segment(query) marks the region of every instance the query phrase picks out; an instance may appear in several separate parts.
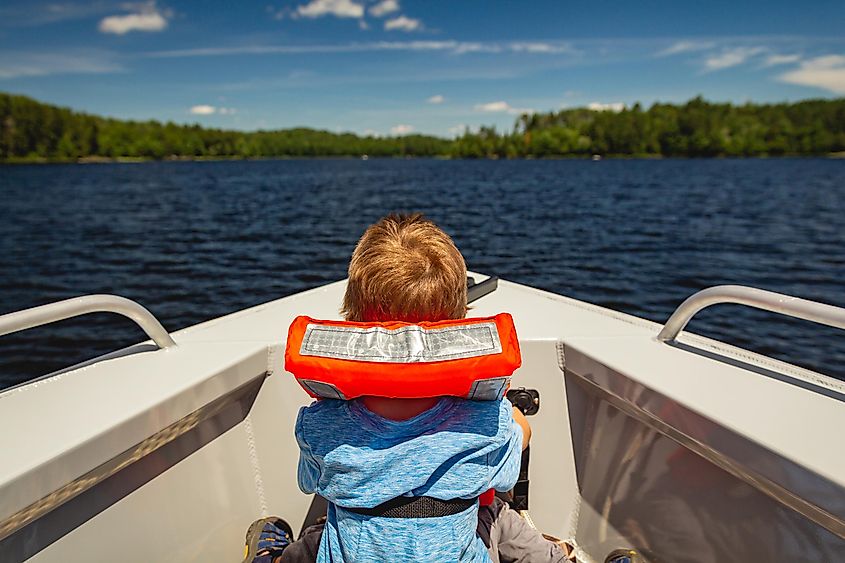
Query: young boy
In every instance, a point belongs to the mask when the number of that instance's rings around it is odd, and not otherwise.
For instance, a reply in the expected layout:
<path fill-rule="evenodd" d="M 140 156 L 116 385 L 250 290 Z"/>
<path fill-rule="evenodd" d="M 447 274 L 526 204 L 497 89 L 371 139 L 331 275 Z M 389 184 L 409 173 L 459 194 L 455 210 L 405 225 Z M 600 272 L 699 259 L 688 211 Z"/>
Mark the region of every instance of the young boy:
<path fill-rule="evenodd" d="M 479 504 L 473 500 L 489 489 L 507 491 L 513 487 L 518 477 L 522 449 L 531 435 L 526 418 L 506 400 L 472 401 L 449 397 L 402 399 L 364 397 L 350 401 L 324 399 L 300 410 L 295 432 L 300 449 L 298 476 L 300 488 L 307 493 L 318 493 L 330 502 L 316 561 L 482 561 L 499 560 L 499 551 L 492 545 L 490 552 L 479 534 Z M 464 318 L 467 312 L 466 265 L 451 239 L 433 223 L 417 215 L 389 215 L 367 229 L 353 252 L 342 312 L 346 320 L 422 322 Z M 423 496 L 446 500 L 468 499 L 460 510 L 429 518 L 399 518 L 368 514 L 364 510 L 398 498 Z M 545 561 L 565 560 L 562 550 L 536 533 L 529 538 Z M 486 544 L 491 543 L 489 530 L 505 512 L 500 502 L 486 510 Z M 282 562 L 299 558 L 313 547 L 316 537 L 310 537 L 311 546 L 292 544 L 278 560 Z M 503 525 L 497 529 L 517 529 L 525 540 L 523 526 Z M 264 545 L 272 545 L 272 529 Z M 507 518 L 520 518 L 510 511 Z"/>

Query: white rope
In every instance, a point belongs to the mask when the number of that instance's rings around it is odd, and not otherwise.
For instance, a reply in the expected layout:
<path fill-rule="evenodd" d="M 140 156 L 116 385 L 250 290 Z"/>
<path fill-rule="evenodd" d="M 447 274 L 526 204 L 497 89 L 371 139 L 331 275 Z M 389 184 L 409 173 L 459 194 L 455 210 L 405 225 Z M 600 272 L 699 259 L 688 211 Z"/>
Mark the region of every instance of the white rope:
<path fill-rule="evenodd" d="M 267 505 L 258 457 L 250 415 L 247 415 L 244 420 L 244 427 L 247 437 L 247 441 L 249 458 L 254 474 L 254 482 L 259 504 L 261 515 L 263 517 L 269 516 L 269 511 Z"/>

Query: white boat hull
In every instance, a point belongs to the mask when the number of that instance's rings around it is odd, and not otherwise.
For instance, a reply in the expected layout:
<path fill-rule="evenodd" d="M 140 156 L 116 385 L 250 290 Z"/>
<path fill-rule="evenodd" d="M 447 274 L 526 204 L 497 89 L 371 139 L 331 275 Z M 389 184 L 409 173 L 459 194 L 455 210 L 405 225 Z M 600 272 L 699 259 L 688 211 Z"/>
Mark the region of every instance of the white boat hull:
<path fill-rule="evenodd" d="M 513 384 L 540 390 L 541 411 L 530 419 L 533 429 L 530 471 L 530 513 L 537 527 L 550 534 L 576 540 L 582 561 L 601 560 L 613 548 L 636 547 L 657 561 L 835 561 L 845 550 L 845 454 L 826 435 L 845 424 L 845 388 L 835 380 L 689 334 L 673 346 L 656 340 L 659 325 L 570 299 L 502 281 L 498 290 L 475 303 L 472 315 L 513 313 L 525 361 Z M 0 561 L 95 561 L 117 556 L 124 561 L 238 561 L 245 531 L 252 520 L 270 514 L 283 516 L 298 530 L 312 501 L 296 485 L 298 451 L 293 435 L 296 409 L 310 401 L 283 367 L 283 344 L 288 324 L 297 314 L 336 319 L 344 284 L 339 282 L 173 333 L 177 347 L 156 351 L 143 346 L 0 393 L 0 452 Z"/>

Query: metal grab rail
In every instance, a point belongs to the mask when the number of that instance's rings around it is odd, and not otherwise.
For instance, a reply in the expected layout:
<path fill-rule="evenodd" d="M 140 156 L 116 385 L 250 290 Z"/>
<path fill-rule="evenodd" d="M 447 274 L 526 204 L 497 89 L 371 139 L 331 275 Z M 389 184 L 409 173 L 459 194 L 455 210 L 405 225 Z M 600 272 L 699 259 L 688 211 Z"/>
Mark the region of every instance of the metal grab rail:
<path fill-rule="evenodd" d="M 118 296 L 101 294 L 73 298 L 0 316 L 0 336 L 74 317 L 97 312 L 109 312 L 119 314 L 132 320 L 162 349 L 166 349 L 177 345 L 164 327 L 146 308 L 131 300 Z"/>
<path fill-rule="evenodd" d="M 725 303 L 739 304 L 790 316 L 838 328 L 845 329 L 845 309 L 821 303 L 755 288 L 736 285 L 721 285 L 699 291 L 688 298 L 677 308 L 667 321 L 657 337 L 660 342 L 670 342 L 674 340 L 696 313 L 711 305 Z"/>

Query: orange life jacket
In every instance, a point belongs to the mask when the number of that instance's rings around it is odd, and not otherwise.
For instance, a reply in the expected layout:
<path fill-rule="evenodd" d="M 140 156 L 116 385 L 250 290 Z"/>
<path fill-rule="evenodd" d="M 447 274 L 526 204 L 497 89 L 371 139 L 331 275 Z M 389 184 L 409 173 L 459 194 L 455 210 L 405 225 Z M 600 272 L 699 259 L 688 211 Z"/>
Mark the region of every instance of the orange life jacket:
<path fill-rule="evenodd" d="M 421 398 L 441 396 L 453 396 L 478 400 L 499 400 L 507 390 L 512 372 L 521 365 L 520 350 L 512 317 L 505 312 L 492 317 L 426 322 L 415 324 L 403 322 L 356 322 L 317 320 L 304 316 L 297 317 L 290 326 L 285 357 L 285 369 L 294 375 L 301 386 L 310 396 L 346 400 L 364 396 L 375 396 L 393 398 Z"/>

